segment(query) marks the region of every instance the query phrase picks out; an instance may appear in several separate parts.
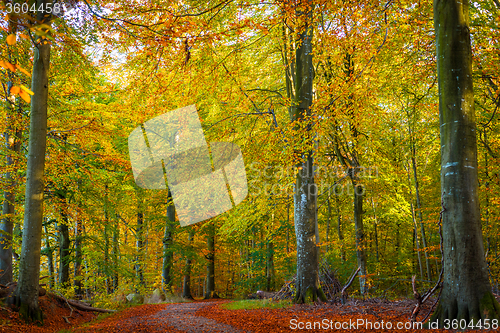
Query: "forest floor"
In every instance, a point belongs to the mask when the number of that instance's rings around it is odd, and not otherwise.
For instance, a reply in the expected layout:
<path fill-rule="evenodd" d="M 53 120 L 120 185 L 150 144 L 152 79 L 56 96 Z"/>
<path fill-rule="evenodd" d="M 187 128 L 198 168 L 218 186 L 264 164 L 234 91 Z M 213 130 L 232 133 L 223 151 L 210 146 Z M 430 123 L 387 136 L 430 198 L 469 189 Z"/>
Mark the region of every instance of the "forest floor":
<path fill-rule="evenodd" d="M 161 304 L 149 304 L 131 307 L 116 313 L 98 317 L 92 313 L 75 310 L 71 312 L 65 304 L 60 304 L 56 301 L 51 302 L 45 297 L 40 297 L 40 303 L 45 315 L 44 326 L 26 325 L 18 317 L 18 313 L 2 308 L 0 312 L 0 332 L 32 333 L 65 332 L 83 333 L 90 332 L 122 333 L 133 332 L 169 332 L 176 333 L 211 332 L 238 333 L 249 332 L 264 333 L 305 331 L 310 332 L 321 332 L 339 330 L 347 332 L 443 332 L 446 330 L 397 329 L 397 325 L 408 325 L 408 319 L 415 304 L 414 300 L 389 301 L 380 299 L 357 300 L 352 298 L 346 305 L 325 303 L 316 305 L 293 305 L 285 309 L 226 310 L 221 305 L 229 300 L 196 301 L 183 303 Z M 422 309 L 419 319 L 426 315 L 433 301 L 429 301 Z M 64 316 L 66 316 L 70 324 L 65 321 Z"/>

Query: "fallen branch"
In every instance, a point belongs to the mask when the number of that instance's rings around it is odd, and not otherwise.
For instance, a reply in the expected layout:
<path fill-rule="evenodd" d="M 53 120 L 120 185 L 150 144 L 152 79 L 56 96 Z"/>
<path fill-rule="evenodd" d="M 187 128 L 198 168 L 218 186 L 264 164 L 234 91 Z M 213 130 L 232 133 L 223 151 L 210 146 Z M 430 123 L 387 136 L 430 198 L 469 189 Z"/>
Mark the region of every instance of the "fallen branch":
<path fill-rule="evenodd" d="M 115 310 L 99 308 L 96 308 L 89 306 L 82 302 L 65 298 L 65 297 L 52 293 L 49 293 L 50 296 L 62 302 L 66 302 L 69 305 L 71 305 L 78 310 L 87 311 L 106 313 L 112 313 L 117 311 Z"/>
<path fill-rule="evenodd" d="M 358 267 L 358 268 L 351 277 L 346 285 L 342 288 L 341 295 L 341 303 L 344 304 L 347 300 L 348 297 L 347 290 L 352 284 L 356 275 L 357 275 L 361 268 L 361 266 Z"/>

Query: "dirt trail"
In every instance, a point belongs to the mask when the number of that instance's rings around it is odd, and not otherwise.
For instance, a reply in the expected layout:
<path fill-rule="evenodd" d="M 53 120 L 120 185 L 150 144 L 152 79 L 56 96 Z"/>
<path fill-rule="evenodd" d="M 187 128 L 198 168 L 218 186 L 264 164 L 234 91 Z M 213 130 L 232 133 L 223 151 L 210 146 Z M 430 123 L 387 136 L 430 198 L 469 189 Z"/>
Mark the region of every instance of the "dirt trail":
<path fill-rule="evenodd" d="M 234 327 L 205 317 L 196 315 L 196 312 L 207 307 L 215 307 L 218 302 L 195 302 L 191 303 L 159 304 L 140 306 L 124 310 L 115 316 L 112 316 L 95 324 L 76 329 L 75 332 L 152 332 L 193 333 L 203 332 L 218 333 L 248 333 L 245 331 Z"/>
<path fill-rule="evenodd" d="M 163 322 L 168 326 L 188 333 L 205 332 L 244 333 L 245 331 L 240 330 L 232 326 L 218 322 L 215 320 L 200 316 L 198 316 L 194 313 L 202 308 L 208 306 L 214 306 L 214 302 L 201 302 L 197 303 L 184 303 L 167 305 L 165 310 L 160 311 L 151 317 L 151 319 Z"/>

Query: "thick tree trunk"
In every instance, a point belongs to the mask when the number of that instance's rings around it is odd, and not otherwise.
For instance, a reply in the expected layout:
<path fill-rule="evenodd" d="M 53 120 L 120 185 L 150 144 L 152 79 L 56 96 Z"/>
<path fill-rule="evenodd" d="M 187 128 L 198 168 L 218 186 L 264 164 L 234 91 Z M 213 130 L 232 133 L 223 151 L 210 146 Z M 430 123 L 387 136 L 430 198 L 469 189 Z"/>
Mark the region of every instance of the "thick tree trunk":
<path fill-rule="evenodd" d="M 434 0 L 434 20 L 436 35 L 441 141 L 441 179 L 444 264 L 444 279 L 440 301 L 430 321 L 432 323 L 439 319 L 438 326 L 443 328 L 445 319 L 464 319 L 468 324 L 471 319 L 476 324 L 480 319 L 484 325 L 484 319 L 499 319 L 500 307 L 492 293 L 484 253 L 478 195 L 478 184 L 476 130 L 472 78 L 472 63 L 470 34 L 468 25 L 469 5 L 468 0 Z"/>
<path fill-rule="evenodd" d="M 171 273 L 173 265 L 173 233 L 175 222 L 175 207 L 172 196 L 170 190 L 168 190 L 167 199 L 167 212 L 163 242 L 163 256 L 162 279 L 162 286 L 163 290 L 168 292 L 172 292 L 172 278 Z"/>
<path fill-rule="evenodd" d="M 38 302 L 38 294 L 40 267 L 41 241 L 43 214 L 44 173 L 47 127 L 48 77 L 50 62 L 50 42 L 38 38 L 34 50 L 34 59 L 31 89 L 34 93 L 31 103 L 30 133 L 29 142 L 24 219 L 21 258 L 19 268 L 19 276 L 15 299 L 15 303 L 20 309 L 21 316 L 27 320 L 42 321 L 42 315 Z M 39 21 L 48 24 L 48 20 L 44 17 L 44 12 L 40 11 L 36 14 Z M 48 1 L 38 0 L 35 5 L 45 8 Z"/>
<path fill-rule="evenodd" d="M 314 180 L 314 160 L 312 148 L 301 155 L 303 159 L 297 166 L 298 170 L 296 177 L 294 200 L 294 214 L 297 249 L 297 269 L 296 292 L 294 299 L 294 303 L 303 303 L 319 300 L 326 301 L 326 297 L 321 288 L 319 280 L 319 253 L 317 245 L 319 241 L 316 234 L 317 212 L 317 187 Z M 292 121 L 307 122 L 306 118 L 311 115 L 313 80 L 314 73 L 312 59 L 312 47 L 313 29 L 312 25 L 313 5 L 312 1 L 307 1 L 296 7 L 296 14 L 303 23 L 297 44 L 295 60 L 295 99 L 292 111 Z M 303 134 L 306 139 L 312 139 L 310 124 L 308 124 L 307 133 Z"/>

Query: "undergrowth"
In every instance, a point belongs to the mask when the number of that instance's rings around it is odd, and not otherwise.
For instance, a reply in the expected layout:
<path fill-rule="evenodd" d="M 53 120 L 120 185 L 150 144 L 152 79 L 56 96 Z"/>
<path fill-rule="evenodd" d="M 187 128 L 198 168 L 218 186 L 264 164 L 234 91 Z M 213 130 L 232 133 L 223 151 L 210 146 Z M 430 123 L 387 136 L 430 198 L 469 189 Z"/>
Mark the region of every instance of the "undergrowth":
<path fill-rule="evenodd" d="M 268 308 L 272 309 L 281 308 L 287 308 L 293 305 L 290 300 L 275 301 L 269 299 L 265 299 L 263 300 L 243 300 L 226 303 L 219 305 L 223 308 L 228 310 L 251 309 L 255 309 Z"/>

